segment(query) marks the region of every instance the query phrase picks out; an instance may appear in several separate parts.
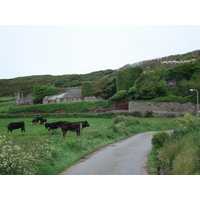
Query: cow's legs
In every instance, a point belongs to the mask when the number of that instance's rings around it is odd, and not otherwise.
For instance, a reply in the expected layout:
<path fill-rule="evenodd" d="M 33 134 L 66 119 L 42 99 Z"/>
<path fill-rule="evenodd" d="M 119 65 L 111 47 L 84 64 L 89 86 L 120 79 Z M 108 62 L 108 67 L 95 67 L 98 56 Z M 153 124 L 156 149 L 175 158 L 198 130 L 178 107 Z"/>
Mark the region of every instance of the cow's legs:
<path fill-rule="evenodd" d="M 63 130 L 63 138 L 67 137 L 66 136 L 66 133 L 67 131 L 64 132 Z"/>
<path fill-rule="evenodd" d="M 77 133 L 77 137 L 80 136 L 80 130 L 77 130 L 76 133 Z"/>

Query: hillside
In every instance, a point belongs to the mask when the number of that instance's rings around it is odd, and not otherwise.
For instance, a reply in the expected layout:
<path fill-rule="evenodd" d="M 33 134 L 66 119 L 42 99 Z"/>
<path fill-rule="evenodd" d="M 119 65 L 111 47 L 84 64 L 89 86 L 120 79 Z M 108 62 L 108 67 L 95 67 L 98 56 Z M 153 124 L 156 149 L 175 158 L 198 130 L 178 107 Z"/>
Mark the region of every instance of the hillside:
<path fill-rule="evenodd" d="M 136 63 L 133 63 L 132 66 L 136 66 L 137 65 L 141 67 L 143 69 L 145 69 L 147 67 L 153 68 L 162 66 L 161 61 L 183 61 L 195 59 L 197 60 L 200 59 L 200 50 L 197 50 L 183 54 L 179 54 L 166 56 L 165 57 L 157 58 L 151 60 L 147 60 Z"/>
<path fill-rule="evenodd" d="M 147 60 L 131 64 L 128 64 L 117 70 L 111 70 L 111 69 L 93 72 L 86 74 L 75 74 L 54 76 L 52 75 L 39 75 L 35 76 L 19 77 L 11 79 L 0 79 L 0 97 L 13 96 L 16 91 L 20 91 L 24 93 L 25 96 L 33 93 L 33 88 L 35 84 L 46 85 L 50 84 L 58 88 L 61 90 L 67 87 L 79 87 L 85 82 L 91 82 L 93 88 L 89 90 L 92 96 L 96 96 L 100 95 L 106 98 L 106 99 L 111 97 L 120 90 L 126 90 L 136 99 L 143 100 L 156 98 L 167 95 L 171 90 L 164 88 L 166 82 L 173 81 L 175 87 L 180 86 L 182 80 L 193 81 L 200 78 L 199 77 L 200 50 L 197 50 L 183 54 L 172 55 L 160 58 L 156 58 L 151 60 Z M 185 94 L 182 96 L 187 96 L 186 85 L 182 85 L 181 89 L 185 91 L 172 90 L 173 94 L 177 95 L 177 91 L 180 94 Z M 151 69 L 148 74 L 142 76 L 142 72 Z M 150 88 L 154 88 L 153 93 L 149 94 Z M 153 76 L 151 73 L 152 69 L 156 72 Z M 195 83 L 190 82 L 192 87 Z M 177 62 L 183 63 L 177 65 Z"/>
<path fill-rule="evenodd" d="M 106 70 L 98 71 L 87 74 L 79 74 L 63 75 L 55 76 L 51 75 L 47 75 L 20 77 L 15 78 L 11 79 L 0 79 L 0 97 L 3 96 L 13 96 L 16 91 L 22 91 L 25 95 L 30 94 L 33 92 L 33 86 L 37 83 L 42 84 L 40 85 L 50 84 L 60 88 L 64 87 L 68 87 L 81 86 L 82 82 L 85 81 L 95 81 L 100 79 L 105 76 L 113 76 L 111 75 L 115 73 L 115 70 L 111 70 L 110 69 Z"/>

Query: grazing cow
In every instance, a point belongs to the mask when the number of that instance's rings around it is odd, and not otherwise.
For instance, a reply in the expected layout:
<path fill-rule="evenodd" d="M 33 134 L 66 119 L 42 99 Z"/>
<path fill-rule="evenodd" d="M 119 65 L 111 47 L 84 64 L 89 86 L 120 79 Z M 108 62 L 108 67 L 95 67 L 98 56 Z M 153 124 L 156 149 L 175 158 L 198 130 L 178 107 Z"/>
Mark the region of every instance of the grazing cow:
<path fill-rule="evenodd" d="M 40 124 L 46 124 L 47 123 L 47 119 L 42 119 Z"/>
<path fill-rule="evenodd" d="M 25 124 L 22 120 L 21 122 L 13 122 L 8 124 L 7 129 L 8 127 L 8 133 L 10 131 L 11 133 L 13 129 L 17 129 L 21 128 L 21 132 L 25 132 Z"/>
<path fill-rule="evenodd" d="M 63 132 L 63 138 L 65 138 L 66 134 L 67 131 L 70 130 L 68 131 L 73 131 L 77 133 L 77 136 L 80 136 L 80 124 L 82 124 L 82 128 L 87 127 L 89 127 L 89 123 L 86 121 L 74 122 L 70 122 L 66 121 L 61 124 L 61 128 Z"/>
<path fill-rule="evenodd" d="M 38 120 L 37 119 L 33 119 L 31 122 L 31 124 L 38 124 Z"/>
<path fill-rule="evenodd" d="M 56 129 L 61 127 L 62 121 L 57 121 L 59 122 L 45 123 L 45 129 L 46 127 L 49 131 L 55 129 Z"/>
<path fill-rule="evenodd" d="M 41 122 L 43 119 L 43 117 L 36 117 L 37 120 L 40 121 L 40 125 L 41 123 Z"/>

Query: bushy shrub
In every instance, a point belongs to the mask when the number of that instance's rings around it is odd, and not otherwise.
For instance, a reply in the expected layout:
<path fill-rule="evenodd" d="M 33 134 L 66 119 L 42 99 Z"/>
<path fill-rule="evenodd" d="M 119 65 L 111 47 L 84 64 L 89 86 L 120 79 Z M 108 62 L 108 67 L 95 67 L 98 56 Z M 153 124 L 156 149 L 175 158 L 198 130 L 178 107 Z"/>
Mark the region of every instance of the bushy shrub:
<path fill-rule="evenodd" d="M 138 117 L 142 117 L 142 115 L 140 111 L 134 111 L 132 114 L 133 116 Z"/>
<path fill-rule="evenodd" d="M 42 101 L 45 96 L 49 96 L 54 95 L 58 92 L 58 88 L 54 87 L 50 85 L 43 85 L 35 84 L 34 88 L 33 89 L 33 93 L 34 99 L 33 97 L 34 102 L 38 103 L 42 103 Z"/>
<path fill-rule="evenodd" d="M 109 99 L 112 100 L 123 100 L 126 96 L 127 95 L 127 91 L 125 90 L 121 90 L 118 92 Z"/>
<path fill-rule="evenodd" d="M 163 147 L 164 143 L 169 140 L 170 137 L 168 133 L 164 132 L 160 132 L 155 134 L 154 134 L 152 138 L 151 142 L 154 147 L 159 149 L 159 148 Z"/>
<path fill-rule="evenodd" d="M 133 125 L 140 124 L 139 120 L 136 118 L 132 117 L 118 116 L 113 120 L 114 125 L 115 124 L 118 124 L 122 122 L 126 123 L 124 124 L 127 125 Z"/>
<path fill-rule="evenodd" d="M 191 102 L 193 101 L 190 96 L 183 97 L 179 96 L 177 96 L 170 94 L 170 95 L 162 97 L 155 98 L 151 101 L 156 102 L 178 102 L 182 104 L 186 103 L 187 102 Z"/>
<path fill-rule="evenodd" d="M 186 114 L 182 117 L 177 118 L 176 121 L 178 125 L 179 128 L 183 128 L 188 127 L 186 128 L 194 129 L 194 130 L 199 128 L 199 123 L 200 123 L 199 119 L 195 116 L 194 116 L 189 113 Z"/>
<path fill-rule="evenodd" d="M 153 111 L 146 111 L 145 117 L 153 117 Z"/>

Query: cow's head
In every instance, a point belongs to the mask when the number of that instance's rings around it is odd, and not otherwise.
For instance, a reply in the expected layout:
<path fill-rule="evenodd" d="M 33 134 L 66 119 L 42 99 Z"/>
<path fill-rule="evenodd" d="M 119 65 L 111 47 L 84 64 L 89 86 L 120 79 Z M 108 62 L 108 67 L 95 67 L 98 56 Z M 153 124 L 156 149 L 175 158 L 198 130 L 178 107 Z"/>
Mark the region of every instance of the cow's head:
<path fill-rule="evenodd" d="M 87 121 L 83 121 L 82 123 L 83 127 L 89 127 L 90 126 L 88 122 Z"/>

